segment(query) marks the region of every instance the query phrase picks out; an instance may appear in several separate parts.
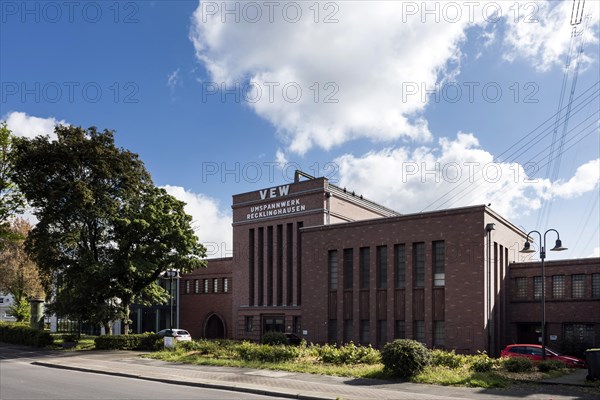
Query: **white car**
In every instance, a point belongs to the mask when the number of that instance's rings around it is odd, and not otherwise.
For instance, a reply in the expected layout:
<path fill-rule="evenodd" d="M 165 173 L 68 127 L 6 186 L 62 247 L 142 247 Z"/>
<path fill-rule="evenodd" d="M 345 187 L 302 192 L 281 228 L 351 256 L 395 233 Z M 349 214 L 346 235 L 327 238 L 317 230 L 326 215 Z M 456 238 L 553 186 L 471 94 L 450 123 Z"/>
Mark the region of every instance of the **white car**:
<path fill-rule="evenodd" d="M 178 341 L 191 341 L 192 339 L 190 334 L 188 331 L 181 329 L 164 329 L 156 333 L 160 336 L 162 337 L 167 336 L 172 336 Z M 171 333 L 172 330 L 172 335 Z"/>

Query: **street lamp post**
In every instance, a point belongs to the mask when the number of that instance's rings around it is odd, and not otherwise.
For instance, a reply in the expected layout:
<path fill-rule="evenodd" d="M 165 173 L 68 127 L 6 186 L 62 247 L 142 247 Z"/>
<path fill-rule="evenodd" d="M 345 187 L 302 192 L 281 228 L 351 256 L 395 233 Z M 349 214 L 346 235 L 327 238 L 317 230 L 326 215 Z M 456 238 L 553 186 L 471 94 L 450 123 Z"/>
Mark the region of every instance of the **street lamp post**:
<path fill-rule="evenodd" d="M 171 330 L 172 332 L 173 326 L 173 312 L 174 304 L 173 283 L 174 279 L 178 279 L 180 278 L 178 270 L 174 269 L 170 269 L 170 270 L 165 271 L 163 275 L 164 278 L 169 278 L 170 280 L 169 295 L 170 293 L 170 315 L 169 330 Z"/>
<path fill-rule="evenodd" d="M 544 261 L 546 254 L 546 235 L 550 232 L 555 232 L 557 235 L 557 239 L 554 248 L 550 249 L 550 251 L 562 251 L 568 249 L 562 245 L 558 231 L 554 229 L 548 229 L 543 235 L 538 231 L 534 230 L 528 233 L 526 241 L 522 250 L 519 251 L 522 253 L 534 253 L 535 251 L 530 245 L 530 237 L 532 233 L 537 233 L 540 239 L 541 246 L 540 250 L 541 268 L 542 293 L 541 294 L 541 307 L 542 311 L 541 318 L 541 324 L 542 360 L 545 360 L 546 356 L 546 339 L 545 324 L 546 320 L 545 309 L 545 274 Z"/>

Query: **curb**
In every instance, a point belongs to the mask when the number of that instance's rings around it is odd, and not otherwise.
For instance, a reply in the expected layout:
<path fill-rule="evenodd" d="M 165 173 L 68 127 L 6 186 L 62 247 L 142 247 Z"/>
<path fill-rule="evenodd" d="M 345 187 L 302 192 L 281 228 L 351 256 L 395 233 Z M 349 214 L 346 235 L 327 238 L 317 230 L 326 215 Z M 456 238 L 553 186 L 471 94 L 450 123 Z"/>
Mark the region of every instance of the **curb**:
<path fill-rule="evenodd" d="M 249 387 L 214 383 L 192 382 L 182 381 L 164 378 L 154 378 L 141 375 L 92 369 L 81 367 L 75 367 L 36 361 L 30 364 L 33 365 L 51 368 L 69 370 L 81 372 L 92 373 L 151 381 L 163 383 L 205 388 L 231 391 L 268 396 L 302 400 L 335 400 L 339 397 L 323 397 L 300 393 L 278 392 L 278 391 L 263 389 L 257 389 Z"/>

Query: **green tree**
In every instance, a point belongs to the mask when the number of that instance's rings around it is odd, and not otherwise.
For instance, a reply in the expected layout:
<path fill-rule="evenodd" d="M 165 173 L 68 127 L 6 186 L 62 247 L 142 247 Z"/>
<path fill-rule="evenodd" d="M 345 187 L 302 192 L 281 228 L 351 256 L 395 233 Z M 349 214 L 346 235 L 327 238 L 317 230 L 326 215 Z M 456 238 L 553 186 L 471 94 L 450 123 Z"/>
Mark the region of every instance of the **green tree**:
<path fill-rule="evenodd" d="M 125 331 L 128 332 L 129 307 L 135 300 L 147 298 L 151 301 L 165 300 L 165 292 L 154 283 L 162 273 L 171 267 L 185 271 L 202 266 L 205 251 L 190 227 L 191 219 L 183 210 L 183 204 L 154 186 L 148 173 L 136 154 L 115 146 L 113 131 L 99 132 L 93 127 L 86 130 L 71 126 L 56 126 L 57 141 L 51 141 L 46 136 L 33 139 L 19 138 L 14 141 L 14 179 L 33 208 L 39 222 L 28 237 L 28 248 L 42 269 L 54 277 L 57 289 L 54 300 L 49 308 L 59 313 L 106 325 L 107 321 L 118 316 L 125 317 Z"/>
<path fill-rule="evenodd" d="M 16 319 L 16 322 L 29 322 L 30 317 L 31 313 L 29 301 L 25 297 L 18 300 L 16 298 L 8 309 L 9 313 Z"/>
<path fill-rule="evenodd" d="M 24 200 L 22 195 L 12 180 L 13 164 L 11 157 L 13 137 L 5 121 L 1 121 L 0 124 L 0 250 L 7 239 L 16 239 L 10 235 L 9 220 L 12 216 L 20 212 L 24 205 Z"/>

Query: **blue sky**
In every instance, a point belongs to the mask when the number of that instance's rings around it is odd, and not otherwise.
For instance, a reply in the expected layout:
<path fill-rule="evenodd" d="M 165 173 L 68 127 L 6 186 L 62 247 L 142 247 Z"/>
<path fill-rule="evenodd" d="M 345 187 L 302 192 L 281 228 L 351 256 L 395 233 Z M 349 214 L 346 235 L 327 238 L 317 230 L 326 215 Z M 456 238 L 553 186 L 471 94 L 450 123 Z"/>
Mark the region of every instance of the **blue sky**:
<path fill-rule="evenodd" d="M 3 1 L 1 5 L 0 57 L 0 116 L 17 135 L 48 133 L 56 122 L 117 130 L 117 144 L 139 153 L 157 183 L 188 203 L 201 239 L 209 244 L 213 256 L 227 255 L 231 247 L 230 206 L 232 194 L 278 185 L 291 179 L 296 166 L 314 175 L 326 175 L 339 184 L 403 213 L 486 203 L 525 230 L 557 228 L 568 250 L 561 257 L 585 257 L 599 254 L 599 192 L 598 4 L 588 1 L 573 47 L 554 155 L 558 154 L 575 68 L 579 64 L 572 109 L 559 166 L 546 169 L 570 43 L 572 2 L 427 2 L 390 2 L 378 1 L 266 2 L 124 1 L 39 2 Z M 583 35 L 585 52 L 577 58 L 577 48 Z M 547 120 L 541 130 L 528 134 Z"/>

